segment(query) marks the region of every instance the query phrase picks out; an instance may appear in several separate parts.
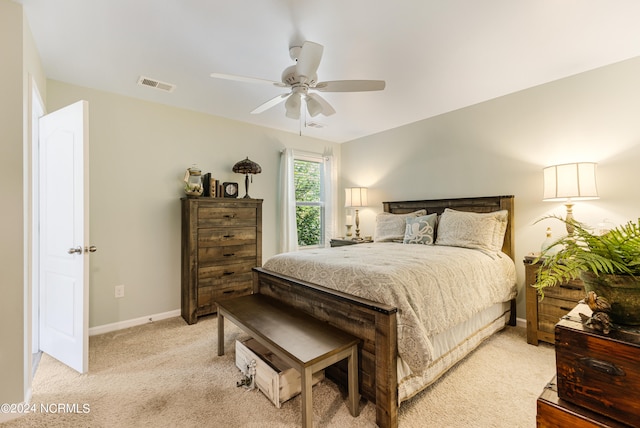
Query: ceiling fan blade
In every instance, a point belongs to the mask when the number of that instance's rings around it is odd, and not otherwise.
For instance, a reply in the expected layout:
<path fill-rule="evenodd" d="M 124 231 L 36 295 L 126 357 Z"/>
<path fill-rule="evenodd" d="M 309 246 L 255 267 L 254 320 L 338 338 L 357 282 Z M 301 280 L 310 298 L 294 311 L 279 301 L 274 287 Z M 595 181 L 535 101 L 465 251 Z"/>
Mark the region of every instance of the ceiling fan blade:
<path fill-rule="evenodd" d="M 386 83 L 382 80 L 339 80 L 337 81 L 318 82 L 312 89 L 324 92 L 351 92 L 374 91 L 384 90 Z"/>
<path fill-rule="evenodd" d="M 243 76 L 235 75 L 220 73 L 211 73 L 210 77 L 220 79 L 236 81 L 251 83 L 270 84 L 281 87 L 285 87 L 288 86 L 282 83 L 283 82 L 278 82 L 265 79 L 256 78 Z"/>
<path fill-rule="evenodd" d="M 322 97 L 320 95 L 313 93 L 309 93 L 307 96 L 307 108 L 311 116 L 314 117 L 318 114 L 322 114 L 325 116 L 329 116 L 336 113 L 335 109 Z"/>
<path fill-rule="evenodd" d="M 249 113 L 254 114 L 259 114 L 275 106 L 285 100 L 289 94 L 281 94 L 267 101 L 256 108 L 252 111 Z"/>
<path fill-rule="evenodd" d="M 296 73 L 300 78 L 301 83 L 305 83 L 312 79 L 315 75 L 320 63 L 324 49 L 322 45 L 313 42 L 305 41 L 302 47 L 296 65 Z"/>

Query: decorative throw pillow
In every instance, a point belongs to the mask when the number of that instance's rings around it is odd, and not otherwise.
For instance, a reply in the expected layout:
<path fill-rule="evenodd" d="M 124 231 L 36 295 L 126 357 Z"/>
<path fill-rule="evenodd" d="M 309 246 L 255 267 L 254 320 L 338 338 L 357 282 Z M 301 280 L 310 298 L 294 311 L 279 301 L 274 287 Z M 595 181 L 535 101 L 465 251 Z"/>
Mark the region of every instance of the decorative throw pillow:
<path fill-rule="evenodd" d="M 405 231 L 407 218 L 412 218 L 426 215 L 426 210 L 419 210 L 414 212 L 405 214 L 379 213 L 376 217 L 376 225 L 374 239 L 375 242 L 403 242 Z"/>
<path fill-rule="evenodd" d="M 406 219 L 406 226 L 403 244 L 419 244 L 432 245 L 434 242 L 434 234 L 437 218 L 437 214 L 430 214 L 430 215 Z"/>
<path fill-rule="evenodd" d="M 443 245 L 460 247 L 478 249 L 494 253 L 501 251 L 507 226 L 507 218 L 508 212 L 504 210 L 487 213 L 479 213 L 458 211 L 450 209 L 445 209 L 439 220 L 437 234 L 436 245 Z"/>

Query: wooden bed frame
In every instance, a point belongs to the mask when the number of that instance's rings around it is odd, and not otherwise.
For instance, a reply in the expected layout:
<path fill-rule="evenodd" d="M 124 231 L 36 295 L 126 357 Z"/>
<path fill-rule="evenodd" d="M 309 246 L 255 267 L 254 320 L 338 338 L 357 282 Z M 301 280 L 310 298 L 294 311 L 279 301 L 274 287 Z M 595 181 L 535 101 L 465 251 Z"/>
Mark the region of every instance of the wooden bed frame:
<path fill-rule="evenodd" d="M 376 404 L 376 422 L 379 427 L 398 427 L 397 352 L 397 331 L 396 308 L 385 304 L 361 298 L 290 277 L 271 272 L 261 268 L 254 268 L 254 292 L 270 296 L 352 334 L 363 341 L 359 352 L 359 384 L 361 395 Z M 427 213 L 442 213 L 445 208 L 483 213 L 501 210 L 508 210 L 508 224 L 502 251 L 514 259 L 514 196 L 509 196 L 464 198 L 392 202 L 383 202 L 384 212 L 400 214 L 426 208 Z M 340 383 L 346 384 L 346 370 L 338 365 L 327 369 L 327 375 Z M 515 325 L 515 298 L 511 303 L 510 325 Z"/>

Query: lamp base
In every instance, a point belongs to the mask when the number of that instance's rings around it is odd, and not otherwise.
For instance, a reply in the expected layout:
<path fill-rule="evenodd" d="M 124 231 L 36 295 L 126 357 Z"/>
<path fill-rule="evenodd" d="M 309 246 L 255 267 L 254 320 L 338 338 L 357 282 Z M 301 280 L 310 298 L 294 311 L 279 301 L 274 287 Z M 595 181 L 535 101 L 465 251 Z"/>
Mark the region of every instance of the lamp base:
<path fill-rule="evenodd" d="M 567 213 L 566 215 L 565 222 L 566 228 L 568 235 L 573 235 L 575 229 L 572 223 L 574 220 L 573 213 L 572 209 L 574 204 L 571 202 L 566 202 L 565 205 Z"/>

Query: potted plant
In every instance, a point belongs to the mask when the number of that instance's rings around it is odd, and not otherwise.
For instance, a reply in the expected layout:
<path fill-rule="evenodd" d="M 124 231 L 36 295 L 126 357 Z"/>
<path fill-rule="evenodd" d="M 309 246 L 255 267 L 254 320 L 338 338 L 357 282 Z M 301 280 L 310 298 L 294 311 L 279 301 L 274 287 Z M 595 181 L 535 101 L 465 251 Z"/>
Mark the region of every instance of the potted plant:
<path fill-rule="evenodd" d="M 600 298 L 607 299 L 603 302 L 607 307 L 607 312 L 614 323 L 628 325 L 640 325 L 640 219 L 636 222 L 631 222 L 618 226 L 603 235 L 594 234 L 583 224 L 572 219 L 565 220 L 557 216 L 548 216 L 547 218 L 554 218 L 574 227 L 574 232 L 555 241 L 552 247 L 542 252 L 541 256 L 542 264 L 535 286 L 543 299 L 544 289 L 572 279 L 579 278 L 583 281 L 588 297 L 592 291 Z M 559 246 L 560 250 L 554 253 L 551 248 L 557 249 Z"/>

